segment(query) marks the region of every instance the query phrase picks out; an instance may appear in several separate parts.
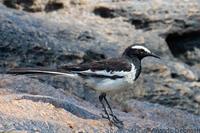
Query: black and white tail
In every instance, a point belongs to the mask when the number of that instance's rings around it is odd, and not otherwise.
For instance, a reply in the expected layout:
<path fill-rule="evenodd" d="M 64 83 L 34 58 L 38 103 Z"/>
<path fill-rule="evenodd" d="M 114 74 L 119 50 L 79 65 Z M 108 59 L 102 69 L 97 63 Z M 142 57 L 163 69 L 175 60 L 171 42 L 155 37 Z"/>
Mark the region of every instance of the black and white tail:
<path fill-rule="evenodd" d="M 40 68 L 36 69 L 30 68 L 13 68 L 15 69 L 11 69 L 6 72 L 8 74 L 47 74 L 58 75 L 62 75 L 64 76 L 73 78 L 77 76 L 77 74 L 75 73 L 65 72 L 62 70 L 60 70 L 56 71 L 58 70 L 46 69 Z"/>

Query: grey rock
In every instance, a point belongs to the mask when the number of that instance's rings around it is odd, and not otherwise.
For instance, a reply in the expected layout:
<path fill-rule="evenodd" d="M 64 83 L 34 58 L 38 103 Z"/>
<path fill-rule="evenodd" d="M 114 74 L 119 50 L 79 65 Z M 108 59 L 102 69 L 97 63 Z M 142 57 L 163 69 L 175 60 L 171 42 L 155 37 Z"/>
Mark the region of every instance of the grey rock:
<path fill-rule="evenodd" d="M 199 104 L 200 102 L 200 95 L 196 95 L 195 98 L 195 99 Z"/>
<path fill-rule="evenodd" d="M 31 4 L 26 1 L 9 1 L 1 0 L 0 9 L 0 70 L 3 74 L 8 68 L 19 67 L 44 67 L 55 68 L 59 65 L 86 62 L 107 58 L 120 56 L 123 51 L 127 46 L 137 43 L 146 46 L 154 52 L 161 56 L 162 60 L 156 60 L 152 58 L 145 59 L 142 63 L 143 67 L 141 75 L 132 87 L 120 93 L 111 95 L 111 102 L 118 112 L 119 107 L 118 104 L 123 104 L 133 98 L 138 100 L 161 104 L 168 107 L 175 108 L 178 115 L 179 109 L 198 115 L 200 114 L 198 98 L 200 85 L 199 84 L 200 75 L 199 54 L 199 11 L 200 5 L 199 1 L 194 0 L 188 1 L 173 0 L 157 1 L 141 1 L 135 0 L 131 1 L 115 0 L 117 1 L 105 0 L 101 1 L 97 0 L 81 0 L 73 1 L 53 0 L 51 4 L 46 1 L 30 0 Z M 36 102 L 40 100 L 45 104 L 46 101 L 55 106 L 63 108 L 78 116 L 85 116 L 82 118 L 90 118 L 95 119 L 100 115 L 98 109 L 90 110 L 90 105 L 87 100 L 99 108 L 98 95 L 85 86 L 74 80 L 57 76 L 53 77 L 48 75 L 31 76 L 40 80 L 31 79 L 26 76 L 18 76 L 0 75 L 1 91 L 2 95 L 13 93 L 17 95 L 23 93 L 34 95 L 40 95 L 40 97 L 24 96 L 28 99 Z M 127 132 L 139 126 L 136 125 L 145 124 L 138 127 L 147 127 L 151 128 L 160 127 L 169 127 L 172 125 L 162 124 L 160 119 L 141 120 L 141 118 L 131 117 L 125 125 L 128 125 Z M 133 115 L 127 114 L 119 111 L 119 115 L 125 115 L 124 120 Z M 182 124 L 194 122 L 185 120 Z M 80 114 L 74 110 L 82 110 Z M 64 103 L 65 98 L 70 102 Z M 73 102 L 73 109 L 69 108 Z M 50 96 L 51 98 L 47 97 L 41 98 L 43 96 Z M 151 108 L 154 104 L 151 105 L 146 107 Z M 194 115 L 188 115 L 188 119 Z M 7 8 L 8 6 L 17 10 Z M 169 121 L 165 116 L 164 120 Z M 157 107 L 162 111 L 162 107 Z M 40 84 L 43 82 L 48 85 Z M 182 116 L 187 114 L 181 113 Z"/>
<path fill-rule="evenodd" d="M 199 125 L 195 125 L 199 123 L 200 123 L 200 118 L 199 120 L 198 116 L 192 115 L 186 115 L 185 112 L 179 110 L 163 107 L 165 106 L 161 106 L 158 104 L 153 104 L 146 102 L 142 102 L 134 100 L 128 100 L 125 105 L 128 111 L 145 119 L 147 118 L 153 121 L 157 121 L 157 122 L 161 123 L 167 127 L 172 129 L 176 127 L 177 129 L 181 129 L 183 128 L 187 129 L 194 128 L 199 128 Z M 192 121 L 189 123 L 185 123 L 185 119 L 189 119 Z M 174 123 L 168 122 L 170 121 L 174 121 Z M 182 117 L 183 116 L 185 117 Z"/>
<path fill-rule="evenodd" d="M 46 102 L 49 103 L 53 104 L 55 107 L 60 108 L 64 108 L 64 109 L 69 111 L 72 113 L 85 118 L 91 118 L 96 119 L 94 118 L 99 118 L 99 116 L 92 115 L 92 113 L 90 113 L 92 110 L 87 109 L 86 103 L 83 102 L 84 106 L 85 104 L 85 109 L 81 111 L 81 108 L 77 107 L 83 105 L 81 104 L 76 102 L 75 96 L 70 96 L 70 93 L 67 98 L 63 91 L 60 90 L 46 84 L 42 84 L 37 80 L 28 78 L 24 76 L 16 76 L 4 75 L 0 75 L 0 84 L 1 92 L 19 94 L 24 94 L 24 95 L 20 95 L 17 97 L 15 98 L 20 99 L 27 99 L 38 102 L 40 101 L 46 103 Z M 25 95 L 26 94 L 30 94 L 35 95 L 35 97 L 33 96 Z M 72 106 L 74 105 L 70 104 L 74 102 L 77 106 Z M 54 98 L 60 99 L 60 101 L 59 101 Z M 95 112 L 98 114 L 98 111 L 92 111 Z M 42 96 L 37 96 L 37 95 L 41 95 Z M 15 96 L 11 96 L 11 98 L 13 97 Z M 77 111 L 78 109 L 78 113 Z"/>
<path fill-rule="evenodd" d="M 0 130 L 5 132 L 17 130 L 21 131 L 32 132 L 76 132 L 80 131 L 87 132 L 127 132 L 142 131 L 165 130 L 170 129 L 170 130 L 186 128 L 184 129 L 194 129 L 199 128 L 200 121 L 200 117 L 175 109 L 169 108 L 156 104 L 145 102 L 140 102 L 136 100 L 127 100 L 123 105 L 123 112 L 118 109 L 114 109 L 114 111 L 124 123 L 124 127 L 118 128 L 109 123 L 108 121 L 100 117 L 101 108 L 97 108 L 90 103 L 84 101 L 74 96 L 69 96 L 65 95 L 59 90 L 54 89 L 55 94 L 58 94 L 63 95 L 63 98 L 55 97 L 54 94 L 49 94 L 50 96 L 39 95 L 34 95 L 26 93 L 18 92 L 4 91 L 7 90 L 11 90 L 16 91 L 14 85 L 12 87 L 7 84 L 3 79 L 8 80 L 10 84 L 14 84 L 18 82 L 12 80 L 12 78 L 22 78 L 19 76 L 8 76 L 1 77 L 0 84 L 5 86 L 1 86 L 0 101 L 0 126 L 1 124 Z M 42 84 L 44 90 L 47 91 L 53 89 L 53 87 L 40 83 L 36 80 L 27 78 L 23 78 L 25 82 L 20 84 L 32 84 L 32 82 L 37 82 L 36 86 L 41 86 Z M 29 86 L 27 88 L 31 88 L 33 87 Z"/>
<path fill-rule="evenodd" d="M 30 12 L 39 12 L 44 11 L 48 12 L 61 9 L 68 7 L 69 3 L 69 1 L 55 0 L 51 1 L 45 0 L 42 1 L 38 0 L 20 1 L 12 0 L 3 0 L 3 2 L 6 6 L 11 8 L 18 9 Z"/>

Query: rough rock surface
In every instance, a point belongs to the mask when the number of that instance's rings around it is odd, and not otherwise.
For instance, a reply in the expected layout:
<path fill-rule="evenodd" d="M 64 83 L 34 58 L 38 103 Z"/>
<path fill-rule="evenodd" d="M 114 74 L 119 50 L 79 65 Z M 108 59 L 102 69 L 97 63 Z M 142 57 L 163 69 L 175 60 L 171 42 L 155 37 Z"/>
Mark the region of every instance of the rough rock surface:
<path fill-rule="evenodd" d="M 114 110 L 120 119 L 124 121 L 124 127 L 118 128 L 114 126 L 109 124 L 107 120 L 101 118 L 101 110 L 90 103 L 83 101 L 77 97 L 63 94 L 63 91 L 54 88 L 42 83 L 35 79 L 31 79 L 24 76 L 20 76 L 0 75 L 0 86 L 1 90 L 0 97 L 0 131 L 5 132 L 13 131 L 40 132 L 54 133 L 55 132 L 63 133 L 70 132 L 124 132 L 147 131 L 154 131 L 168 129 L 172 130 L 179 129 L 198 129 L 200 124 L 200 117 L 179 110 L 167 108 L 157 104 L 152 104 L 145 102 L 141 102 L 134 100 L 129 100 L 123 104 L 124 112 L 118 110 Z"/>
<path fill-rule="evenodd" d="M 6 69 L 17 67 L 45 67 L 56 68 L 58 65 L 84 62 L 106 58 L 119 56 L 126 47 L 132 44 L 137 43 L 146 46 L 154 52 L 162 57 L 161 61 L 150 58 L 146 59 L 142 62 L 143 67 L 143 71 L 140 77 L 133 86 L 120 93 L 111 95 L 116 111 L 128 121 L 126 125 L 128 130 L 147 127 L 151 129 L 157 127 L 170 128 L 175 127 L 179 128 L 187 125 L 191 128 L 195 128 L 199 126 L 200 102 L 200 60 L 199 48 L 200 22 L 200 2 L 197 0 L 158 0 L 146 1 L 134 0 L 130 1 L 118 0 L 114 1 L 108 0 L 30 0 L 26 1 L 22 0 L 0 0 L 0 41 L 0 71 L 5 73 Z M 59 110 L 58 112 L 71 118 L 78 121 L 82 121 L 88 125 L 86 130 L 100 130 L 100 127 L 106 127 L 101 131 L 109 131 L 110 129 L 107 122 L 103 120 L 82 120 L 76 111 L 80 110 L 86 113 L 80 114 L 91 116 L 83 118 L 95 119 L 99 116 L 98 95 L 76 81 L 58 76 L 54 77 L 50 76 L 37 76 L 39 82 L 22 76 L 17 76 L 1 75 L 0 85 L 1 91 L 2 106 L 7 105 L 9 109 L 13 106 L 14 111 L 18 110 L 12 102 L 16 103 L 15 97 L 22 93 L 34 95 L 49 96 L 57 99 L 52 99 L 48 105 L 44 100 L 39 104 L 37 100 L 23 99 L 19 106 L 24 106 L 25 103 L 29 103 L 31 107 L 38 108 L 52 108 L 52 114 L 55 113 L 58 106 L 66 110 Z M 14 124 L 25 118 L 27 109 L 25 107 L 22 119 L 8 113 L 4 118 L 1 114 L 2 120 L 7 121 Z M 135 105 L 135 110 L 142 110 L 143 116 L 147 114 L 152 114 L 152 117 L 148 116 L 143 118 L 139 117 L 140 111 L 134 111 L 133 118 L 129 118 L 132 112 L 124 113 L 119 111 L 120 107 L 122 111 L 133 110 Z M 53 128 L 52 132 L 61 131 L 76 130 L 81 125 L 76 125 L 74 129 L 68 128 L 69 126 L 63 127 L 58 124 L 60 128 L 49 126 Z M 39 128 L 40 122 L 38 121 L 45 118 L 38 116 L 38 119 L 31 119 L 32 123 L 37 123 L 36 129 L 47 132 L 46 128 Z M 77 107 L 75 113 L 67 107 L 64 107 L 65 97 L 69 101 L 66 105 L 72 105 Z M 13 126 L 9 129 L 15 130 L 16 129 L 32 131 L 31 121 L 26 129 Z M 160 104 L 164 106 L 157 105 L 144 102 L 132 101 L 132 99 L 136 99 Z M 94 107 L 94 111 L 90 112 L 91 106 L 87 101 L 92 102 L 98 109 Z M 7 102 L 7 96 L 11 95 L 12 99 Z M 47 118 L 50 124 L 53 118 Z M 91 125 L 91 121 L 97 123 L 97 125 Z M 40 82 L 44 82 L 49 85 L 40 84 Z M 7 126 L 3 126 L 2 130 L 6 129 Z M 15 85 L 10 81 L 15 80 Z M 176 109 L 169 109 L 166 107 L 171 107 Z M 185 113 L 177 109 L 185 110 Z M 130 100 L 132 103 L 127 107 Z M 73 100 L 77 96 L 80 98 Z M 62 98 L 64 101 L 58 101 Z M 174 112 L 176 115 L 168 112 Z M 195 116 L 186 112 L 195 114 Z M 164 119 L 164 125 L 161 119 Z M 59 120 L 58 116 L 54 116 Z"/>

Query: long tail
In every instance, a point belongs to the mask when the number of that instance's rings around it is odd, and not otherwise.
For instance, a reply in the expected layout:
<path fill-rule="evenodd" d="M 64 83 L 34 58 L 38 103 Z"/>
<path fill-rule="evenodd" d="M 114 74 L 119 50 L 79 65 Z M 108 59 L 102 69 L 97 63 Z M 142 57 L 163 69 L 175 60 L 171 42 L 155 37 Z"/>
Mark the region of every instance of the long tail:
<path fill-rule="evenodd" d="M 46 69 L 40 68 L 36 69 L 30 68 L 13 68 L 15 69 L 11 69 L 6 72 L 8 74 L 49 74 L 58 75 L 62 75 L 67 77 L 71 77 L 72 78 L 77 76 L 77 74 L 75 73 L 65 72 L 62 70 L 58 70 Z"/>

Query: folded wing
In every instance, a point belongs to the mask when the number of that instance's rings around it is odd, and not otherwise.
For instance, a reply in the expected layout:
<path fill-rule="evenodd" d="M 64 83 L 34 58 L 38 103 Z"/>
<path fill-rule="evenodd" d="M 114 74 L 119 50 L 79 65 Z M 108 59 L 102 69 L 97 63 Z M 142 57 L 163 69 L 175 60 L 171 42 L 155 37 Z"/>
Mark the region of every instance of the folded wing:
<path fill-rule="evenodd" d="M 127 73 L 131 71 L 131 65 L 126 59 L 120 58 L 113 58 L 111 59 L 110 59 L 99 61 L 88 63 L 81 64 L 75 65 L 68 65 L 62 66 L 55 70 L 54 69 L 38 68 L 32 69 L 34 68 L 17 68 L 11 69 L 6 73 L 10 74 L 50 74 L 68 76 L 76 76 L 78 75 L 86 78 L 89 77 L 108 78 L 114 79 L 119 78 L 123 78 Z"/>

